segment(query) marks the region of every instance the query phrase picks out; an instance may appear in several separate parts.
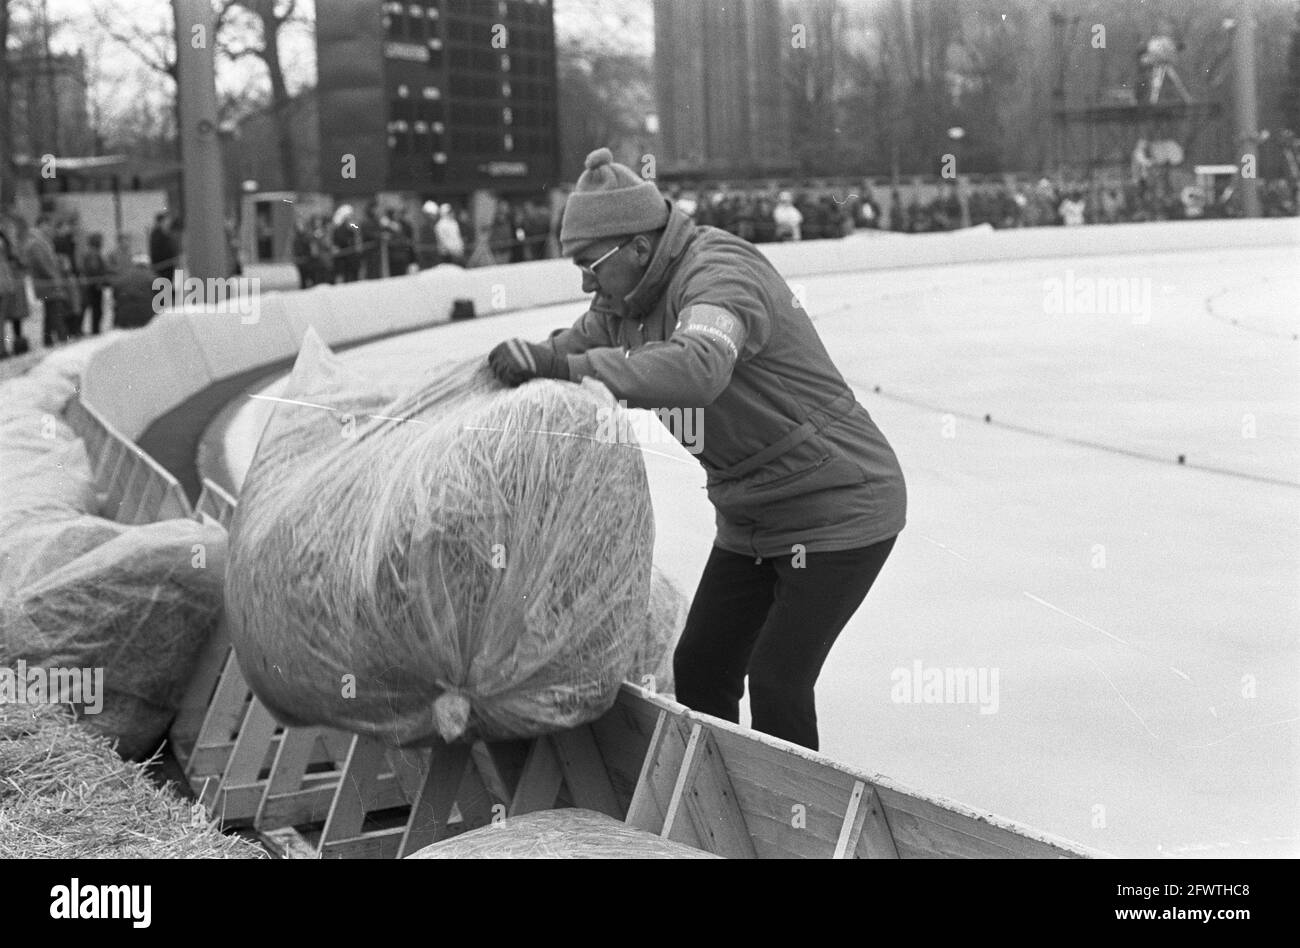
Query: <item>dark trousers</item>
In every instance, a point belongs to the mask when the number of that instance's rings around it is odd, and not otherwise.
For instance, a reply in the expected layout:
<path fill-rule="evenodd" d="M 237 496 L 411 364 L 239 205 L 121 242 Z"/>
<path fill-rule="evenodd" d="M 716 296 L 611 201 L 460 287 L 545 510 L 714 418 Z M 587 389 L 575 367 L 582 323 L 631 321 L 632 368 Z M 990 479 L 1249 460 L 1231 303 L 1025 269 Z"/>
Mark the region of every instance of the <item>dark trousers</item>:
<path fill-rule="evenodd" d="M 68 341 L 68 325 L 71 321 L 72 308 L 66 300 L 58 299 L 46 299 L 43 304 L 42 340 L 45 347 L 51 347 L 57 342 Z"/>
<path fill-rule="evenodd" d="M 91 329 L 92 334 L 100 334 L 104 310 L 104 294 L 106 289 L 102 286 L 92 285 L 87 288 L 86 308 L 90 311 Z"/>
<path fill-rule="evenodd" d="M 841 630 L 864 600 L 897 539 L 891 538 L 872 545 L 845 551 L 806 554 L 801 564 L 793 555 L 763 560 L 714 548 L 707 563 L 673 659 L 677 700 L 692 709 L 738 723 L 739 705 L 748 675 L 753 729 L 818 750 L 814 687 L 824 662 Z"/>

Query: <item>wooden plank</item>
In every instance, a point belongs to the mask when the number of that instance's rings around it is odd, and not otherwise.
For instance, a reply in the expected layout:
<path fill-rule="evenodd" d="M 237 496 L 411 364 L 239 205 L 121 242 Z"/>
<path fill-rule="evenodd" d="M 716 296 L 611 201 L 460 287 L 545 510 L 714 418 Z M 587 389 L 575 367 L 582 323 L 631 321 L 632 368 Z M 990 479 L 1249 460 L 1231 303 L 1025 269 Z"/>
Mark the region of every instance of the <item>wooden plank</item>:
<path fill-rule="evenodd" d="M 491 798 L 477 769 L 471 766 L 466 766 L 455 800 L 456 806 L 460 819 L 462 831 L 488 825 L 495 819 L 500 820 L 506 818 L 507 810 L 504 804 L 498 803 Z"/>
<path fill-rule="evenodd" d="M 685 796 L 702 759 L 700 745 L 703 738 L 703 726 L 692 721 L 682 761 L 666 811 L 663 827 L 659 836 L 698 848 L 705 848 L 685 807 Z"/>
<path fill-rule="evenodd" d="M 662 716 L 651 744 L 647 751 L 641 775 L 626 819 L 630 825 L 658 834 L 663 830 L 678 777 L 681 771 L 686 749 L 686 739 L 683 732 L 681 716 L 660 709 Z"/>
<path fill-rule="evenodd" d="M 859 858 L 899 858 L 899 853 L 885 815 L 884 807 L 874 786 L 868 786 L 859 807 L 861 832 L 856 845 L 848 850 Z"/>
<path fill-rule="evenodd" d="M 564 776 L 560 758 L 548 736 L 542 736 L 533 740 L 508 811 L 508 816 L 518 816 L 537 811 L 553 808 Z"/>
<path fill-rule="evenodd" d="M 589 727 L 585 725 L 551 735 L 551 740 L 559 757 L 565 780 L 576 806 L 596 811 L 621 820 L 625 814 L 620 808 L 599 750 Z"/>
<path fill-rule="evenodd" d="M 878 792 L 900 856 L 907 858 L 1050 858 L 1078 855 L 993 824 L 984 819 L 957 812 L 920 797 L 903 793 L 894 789 L 878 787 Z"/>
<path fill-rule="evenodd" d="M 271 828 L 265 808 L 268 800 L 303 790 L 304 779 L 311 756 L 316 747 L 319 734 L 318 728 L 289 728 L 281 735 L 271 767 L 264 795 L 254 820 L 254 825 L 259 828 Z"/>
<path fill-rule="evenodd" d="M 705 727 L 698 741 L 688 773 L 685 768 L 681 780 L 685 783 L 682 800 L 702 849 L 726 858 L 757 859 L 757 854 L 722 758 L 715 745 L 709 728 Z"/>
<path fill-rule="evenodd" d="M 213 699 L 216 687 L 230 654 L 230 644 L 228 628 L 222 616 L 202 647 L 192 675 L 179 704 L 176 716 L 169 729 L 169 739 L 176 754 L 188 756 L 197 740 L 204 718 Z"/>
<path fill-rule="evenodd" d="M 158 505 L 156 519 L 160 520 L 188 518 L 192 516 L 192 511 L 189 507 L 188 499 L 178 483 L 166 483 L 162 499 Z"/>
<path fill-rule="evenodd" d="M 624 685 L 620 691 L 613 707 L 603 716 L 590 724 L 591 729 L 622 811 L 626 812 L 630 807 L 639 782 L 650 745 L 661 713 L 671 713 L 664 703 L 647 700 Z"/>
<path fill-rule="evenodd" d="M 305 775 L 301 787 L 297 790 L 274 796 L 266 795 L 261 802 L 259 827 L 267 829 L 280 826 L 302 826 L 308 824 L 320 824 L 327 820 L 340 784 L 339 771 Z M 371 811 L 402 807 L 408 804 L 407 792 L 393 773 L 379 775 L 376 779 L 369 807 Z"/>
<path fill-rule="evenodd" d="M 411 805 L 416 798 L 426 779 L 430 758 L 429 749 L 401 748 L 389 748 L 387 752 L 387 761 L 393 777 L 403 792 L 402 804 Z"/>
<path fill-rule="evenodd" d="M 854 785 L 861 778 L 838 770 L 828 762 L 817 759 L 813 752 L 796 753 L 760 735 L 708 718 L 709 731 L 724 761 L 739 806 L 759 858 L 829 858 L 834 853 Z"/>
<path fill-rule="evenodd" d="M 478 770 L 488 792 L 496 802 L 504 803 L 508 807 L 512 800 L 513 794 L 500 770 L 491 752 L 483 742 L 479 741 L 473 744 L 471 748 L 471 762 Z"/>
<path fill-rule="evenodd" d="M 856 852 L 865 814 L 865 808 L 861 807 L 862 798 L 866 790 L 866 785 L 861 781 L 856 781 L 846 810 L 840 834 L 832 858 L 843 859 Z"/>
<path fill-rule="evenodd" d="M 330 842 L 356 837 L 360 834 L 375 788 L 380 769 L 386 762 L 386 748 L 379 741 L 358 736 L 354 741 L 343 771 L 338 791 L 328 817 L 321 842 L 322 853 Z"/>
<path fill-rule="evenodd" d="M 255 699 L 250 705 L 221 781 L 221 786 L 215 814 L 225 825 L 252 819 L 256 816 L 266 784 L 261 775 L 277 725 L 270 713 L 261 702 Z"/>
<path fill-rule="evenodd" d="M 398 858 L 406 856 L 449 835 L 448 825 L 453 804 L 470 763 L 470 749 L 464 745 L 443 745 L 433 747 L 425 781 L 416 797 L 398 849 Z"/>
<path fill-rule="evenodd" d="M 320 854 L 323 859 L 395 859 L 400 849 L 404 830 L 403 826 L 366 833 L 367 834 L 341 839 L 322 840 Z"/>
<path fill-rule="evenodd" d="M 151 473 L 134 446 L 130 446 L 127 473 L 122 490 L 122 497 L 113 519 L 123 523 L 133 524 L 137 522 L 141 500 Z"/>

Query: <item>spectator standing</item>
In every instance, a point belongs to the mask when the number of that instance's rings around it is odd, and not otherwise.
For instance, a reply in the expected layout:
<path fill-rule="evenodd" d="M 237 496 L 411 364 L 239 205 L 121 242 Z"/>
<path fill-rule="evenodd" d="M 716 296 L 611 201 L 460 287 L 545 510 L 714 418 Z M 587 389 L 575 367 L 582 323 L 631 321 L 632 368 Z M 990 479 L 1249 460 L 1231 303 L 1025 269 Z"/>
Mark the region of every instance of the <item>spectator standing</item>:
<path fill-rule="evenodd" d="M 173 271 L 178 262 L 179 250 L 174 237 L 174 232 L 169 226 L 169 216 L 165 211 L 156 215 L 154 226 L 149 233 L 149 257 L 155 276 L 171 280 Z"/>
<path fill-rule="evenodd" d="M 71 311 L 71 299 L 66 275 L 53 248 L 54 222 L 48 214 L 42 214 L 37 220 L 36 226 L 31 230 L 23 254 L 26 268 L 32 276 L 35 295 L 43 304 L 42 340 L 46 348 L 67 340 Z"/>
<path fill-rule="evenodd" d="M 466 244 L 460 223 L 450 204 L 442 204 L 440 210 L 440 214 L 435 224 L 435 233 L 439 255 L 442 261 L 464 266 Z"/>
<path fill-rule="evenodd" d="M 11 325 L 13 329 L 13 355 L 21 355 L 29 351 L 29 345 L 23 334 L 23 324 L 27 315 L 27 306 L 23 267 L 7 233 L 0 227 L 0 358 L 8 358 L 10 353 L 5 343 L 4 334 L 6 327 Z"/>
<path fill-rule="evenodd" d="M 89 235 L 86 248 L 82 255 L 79 269 L 82 276 L 85 293 L 85 298 L 80 311 L 84 317 L 85 310 L 89 310 L 91 333 L 97 335 L 101 332 L 104 309 L 104 297 L 110 283 L 110 270 L 103 253 L 103 233 L 95 232 Z"/>
<path fill-rule="evenodd" d="M 378 279 L 385 275 L 382 271 L 383 255 L 384 228 L 380 221 L 377 202 L 371 201 L 368 205 L 358 227 L 361 246 L 361 262 L 364 269 L 364 280 Z"/>
<path fill-rule="evenodd" d="M 514 224 L 510 208 L 506 201 L 502 200 L 498 203 L 489 231 L 489 246 L 496 264 L 510 263 L 512 249 L 515 242 L 514 235 Z"/>
<path fill-rule="evenodd" d="M 131 263 L 113 277 L 114 315 L 114 329 L 138 328 L 147 325 L 154 316 L 154 300 L 155 292 L 153 288 L 154 273 L 149 255 L 141 254 L 131 258 Z"/>
<path fill-rule="evenodd" d="M 429 200 L 422 207 L 416 235 L 416 258 L 420 270 L 430 269 L 438 264 L 440 256 L 437 233 L 437 225 L 440 211 L 436 202 Z"/>
<path fill-rule="evenodd" d="M 295 229 L 291 242 L 291 250 L 293 261 L 298 272 L 300 289 L 307 289 L 316 284 L 316 274 L 314 266 L 314 250 L 312 233 L 304 221 L 300 220 L 295 224 Z"/>
<path fill-rule="evenodd" d="M 336 270 L 343 283 L 358 281 L 361 263 L 360 251 L 358 245 L 358 230 L 353 220 L 353 210 L 351 206 L 344 204 L 337 209 L 334 216 L 331 240 L 335 249 L 334 260 Z"/>
<path fill-rule="evenodd" d="M 1085 222 L 1086 203 L 1079 192 L 1072 192 L 1059 204 L 1059 213 L 1062 223 L 1066 226 L 1082 226 Z"/>
<path fill-rule="evenodd" d="M 389 249 L 388 253 L 389 275 L 402 276 L 407 274 L 414 259 L 413 244 L 413 231 L 404 211 L 399 208 L 388 217 L 386 231 Z"/>
<path fill-rule="evenodd" d="M 775 237 L 777 241 L 797 241 L 801 239 L 801 228 L 803 221 L 803 215 L 794 205 L 790 192 L 784 191 L 778 195 L 778 202 L 772 213 L 772 217 L 775 227 Z"/>

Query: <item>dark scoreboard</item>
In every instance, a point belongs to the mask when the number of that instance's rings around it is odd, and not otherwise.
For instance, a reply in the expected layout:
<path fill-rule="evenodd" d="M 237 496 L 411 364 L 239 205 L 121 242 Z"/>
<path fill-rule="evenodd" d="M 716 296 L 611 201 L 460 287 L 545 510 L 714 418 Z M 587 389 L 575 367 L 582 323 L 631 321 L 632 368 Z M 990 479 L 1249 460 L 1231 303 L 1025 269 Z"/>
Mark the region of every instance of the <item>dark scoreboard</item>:
<path fill-rule="evenodd" d="M 558 153 L 555 39 L 551 0 L 429 0 L 403 3 L 378 0 L 318 0 L 316 29 L 322 190 L 339 195 L 371 195 L 378 191 L 413 191 L 425 196 L 457 196 L 480 188 L 505 193 L 541 192 L 557 185 Z"/>

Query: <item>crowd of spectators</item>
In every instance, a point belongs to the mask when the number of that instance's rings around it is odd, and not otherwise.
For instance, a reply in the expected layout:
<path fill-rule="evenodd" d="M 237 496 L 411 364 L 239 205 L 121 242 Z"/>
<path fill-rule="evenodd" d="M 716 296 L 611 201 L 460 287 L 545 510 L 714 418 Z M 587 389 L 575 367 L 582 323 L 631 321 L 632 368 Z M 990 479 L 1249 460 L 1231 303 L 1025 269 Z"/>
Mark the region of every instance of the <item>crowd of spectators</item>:
<path fill-rule="evenodd" d="M 29 352 L 32 344 L 25 334 L 24 325 L 31 315 L 26 284 L 30 282 L 32 294 L 41 307 L 40 340 L 46 348 L 104 330 L 107 295 L 111 289 L 114 301 L 114 325 L 125 327 L 143 325 L 152 317 L 152 282 L 155 271 L 147 254 L 133 254 L 129 234 L 118 234 L 112 248 L 106 247 L 102 232 L 82 233 L 76 213 L 63 214 L 46 207 L 31 222 L 17 213 L 0 218 L 0 359 Z M 165 225 L 174 240 L 164 246 L 179 248 L 179 227 L 168 220 Z M 166 263 L 168 270 L 177 263 L 178 251 L 173 248 Z M 165 243 L 151 239 L 151 250 L 162 251 Z"/>
<path fill-rule="evenodd" d="M 351 204 L 340 205 L 331 217 L 317 215 L 299 222 L 292 240 L 292 259 L 297 268 L 301 287 L 401 275 L 447 263 L 465 266 L 471 262 L 512 263 L 546 258 L 552 222 L 549 207 L 538 201 L 511 203 L 501 199 L 498 203 L 479 255 L 471 217 L 465 209 L 428 200 L 415 215 L 400 207 L 384 207 L 372 200 L 359 214 Z"/>
<path fill-rule="evenodd" d="M 698 223 L 720 227 L 755 243 L 845 236 L 857 229 L 883 229 L 903 233 L 926 233 L 982 225 L 1003 228 L 1225 217 L 1239 215 L 1239 204 L 1229 191 L 1211 197 L 1194 185 L 1171 189 L 1117 183 L 1097 186 L 1079 180 L 1055 181 L 1044 178 L 1035 184 L 979 183 L 960 188 L 952 181 L 930 186 L 882 189 L 882 201 L 868 187 L 858 193 L 716 188 L 678 189 L 670 194 L 677 205 Z M 1294 216 L 1297 212 L 1295 193 L 1288 181 L 1261 182 L 1260 201 L 1265 216 Z"/>

